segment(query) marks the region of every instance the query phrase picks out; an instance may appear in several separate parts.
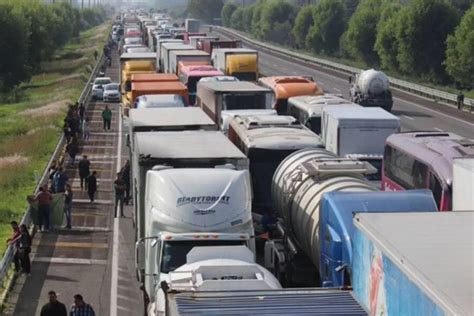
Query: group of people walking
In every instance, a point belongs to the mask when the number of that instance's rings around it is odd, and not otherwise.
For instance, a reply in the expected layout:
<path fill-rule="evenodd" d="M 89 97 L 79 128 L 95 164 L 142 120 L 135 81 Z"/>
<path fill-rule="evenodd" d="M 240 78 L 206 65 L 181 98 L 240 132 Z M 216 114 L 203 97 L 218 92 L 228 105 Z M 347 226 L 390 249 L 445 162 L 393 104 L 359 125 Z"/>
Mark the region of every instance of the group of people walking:
<path fill-rule="evenodd" d="M 41 308 L 40 316 L 95 316 L 95 312 L 91 305 L 86 303 L 83 298 L 82 294 L 77 294 L 73 296 L 74 303 L 70 309 L 69 315 L 65 305 L 57 299 L 57 295 L 55 291 L 48 291 L 48 302 Z"/>

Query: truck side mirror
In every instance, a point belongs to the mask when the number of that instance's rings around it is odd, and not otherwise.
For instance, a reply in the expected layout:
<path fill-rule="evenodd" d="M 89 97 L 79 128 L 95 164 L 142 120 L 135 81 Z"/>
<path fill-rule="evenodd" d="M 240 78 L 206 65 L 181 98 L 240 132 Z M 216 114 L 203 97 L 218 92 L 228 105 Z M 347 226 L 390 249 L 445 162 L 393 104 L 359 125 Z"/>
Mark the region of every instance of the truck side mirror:
<path fill-rule="evenodd" d="M 135 245 L 135 263 L 137 271 L 141 271 L 145 269 L 145 259 L 144 261 L 145 255 L 145 245 L 146 239 L 142 239 L 138 241 L 137 241 Z"/>

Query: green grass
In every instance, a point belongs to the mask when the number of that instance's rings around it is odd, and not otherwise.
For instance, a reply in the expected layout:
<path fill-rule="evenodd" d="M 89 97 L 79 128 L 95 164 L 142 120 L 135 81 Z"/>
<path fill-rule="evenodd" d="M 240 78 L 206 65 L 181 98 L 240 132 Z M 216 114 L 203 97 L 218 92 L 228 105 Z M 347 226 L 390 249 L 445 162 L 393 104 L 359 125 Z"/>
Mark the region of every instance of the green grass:
<path fill-rule="evenodd" d="M 43 72 L 34 76 L 30 82 L 21 84 L 17 90 L 17 103 L 0 103 L 0 254 L 5 250 L 6 244 L 1 240 L 6 240 L 10 234 L 9 222 L 13 220 L 20 220 L 27 206 L 26 196 L 32 193 L 36 185 L 36 180 L 42 173 L 54 149 L 61 134 L 61 123 L 64 117 L 68 103 L 74 103 L 79 96 L 95 63 L 93 54 L 96 49 L 100 52 L 102 46 L 106 39 L 109 24 L 104 24 L 81 33 L 79 38 L 73 40 L 55 54 L 53 59 L 42 64 Z"/>

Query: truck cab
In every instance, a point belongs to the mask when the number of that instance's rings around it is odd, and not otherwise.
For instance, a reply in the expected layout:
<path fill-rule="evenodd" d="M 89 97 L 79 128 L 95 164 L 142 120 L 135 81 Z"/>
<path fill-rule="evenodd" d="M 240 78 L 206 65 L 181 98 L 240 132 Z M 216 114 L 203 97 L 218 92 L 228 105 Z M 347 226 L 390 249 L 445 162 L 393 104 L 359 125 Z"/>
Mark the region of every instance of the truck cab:
<path fill-rule="evenodd" d="M 373 212 L 389 213 L 396 212 L 435 212 L 438 210 L 432 192 L 428 190 L 411 190 L 413 191 L 393 192 L 330 192 L 323 194 L 321 201 L 320 216 L 320 224 L 319 235 L 321 254 L 321 261 L 319 266 L 321 281 L 323 287 L 341 287 L 351 285 L 352 265 L 352 247 L 353 219 L 354 213 Z"/>
<path fill-rule="evenodd" d="M 191 249 L 197 246 L 228 246 L 243 245 L 255 252 L 253 225 L 251 211 L 251 189 L 248 170 L 234 170 L 226 168 L 173 168 L 161 165 L 154 167 L 146 173 L 145 198 L 145 236 L 137 242 L 137 270 L 145 270 L 142 278 L 146 296 L 151 301 L 155 301 L 154 290 L 160 282 L 167 279 L 168 273 L 185 264 L 187 255 Z"/>

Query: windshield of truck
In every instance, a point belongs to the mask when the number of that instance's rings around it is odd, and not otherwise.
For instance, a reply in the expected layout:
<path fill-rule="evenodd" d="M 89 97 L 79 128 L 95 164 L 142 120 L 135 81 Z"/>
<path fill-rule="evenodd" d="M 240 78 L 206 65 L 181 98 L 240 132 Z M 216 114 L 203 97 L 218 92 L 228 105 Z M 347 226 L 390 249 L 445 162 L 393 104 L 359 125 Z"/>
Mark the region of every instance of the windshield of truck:
<path fill-rule="evenodd" d="M 186 257 L 189 252 L 193 247 L 200 246 L 225 246 L 246 245 L 246 240 L 187 240 L 185 241 L 166 241 L 163 246 L 162 255 L 161 267 L 160 271 L 163 273 L 168 273 L 178 268 L 186 263 Z"/>
<path fill-rule="evenodd" d="M 223 100 L 223 105 L 222 110 L 232 110 L 253 109 L 264 109 L 268 108 L 267 105 L 267 93 L 259 93 L 257 94 L 225 94 Z"/>
<path fill-rule="evenodd" d="M 250 161 L 250 172 L 252 179 L 253 194 L 254 200 L 254 204 L 257 208 L 255 212 L 260 213 L 259 208 L 272 207 L 271 190 L 271 185 L 273 176 L 276 169 L 283 160 L 296 150 L 286 150 L 260 149 L 252 148 L 249 152 L 248 157 Z"/>

